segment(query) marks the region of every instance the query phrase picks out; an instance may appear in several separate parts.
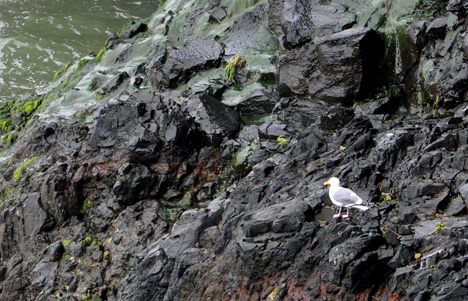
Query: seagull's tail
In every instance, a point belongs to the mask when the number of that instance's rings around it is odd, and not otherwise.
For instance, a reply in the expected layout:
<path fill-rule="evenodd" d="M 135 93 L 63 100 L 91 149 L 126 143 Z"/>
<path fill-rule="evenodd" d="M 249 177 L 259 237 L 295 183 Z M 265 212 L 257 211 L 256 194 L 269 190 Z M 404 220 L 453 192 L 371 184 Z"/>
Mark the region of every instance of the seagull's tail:
<path fill-rule="evenodd" d="M 355 208 L 360 210 L 363 211 L 365 211 L 369 209 L 369 207 L 362 205 L 354 205 L 350 207 Z"/>

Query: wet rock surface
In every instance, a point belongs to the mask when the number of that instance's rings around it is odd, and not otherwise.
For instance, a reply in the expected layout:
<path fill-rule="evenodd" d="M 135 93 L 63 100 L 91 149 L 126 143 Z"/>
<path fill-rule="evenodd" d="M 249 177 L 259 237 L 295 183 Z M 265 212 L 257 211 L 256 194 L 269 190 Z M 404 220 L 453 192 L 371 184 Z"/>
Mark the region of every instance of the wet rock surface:
<path fill-rule="evenodd" d="M 160 66 L 151 71 L 151 77 L 154 86 L 160 89 L 169 88 L 175 88 L 181 84 L 185 83 L 198 72 L 219 66 L 224 50 L 219 43 L 213 40 L 207 39 L 205 40 L 195 40 L 188 43 L 185 47 L 177 48 L 173 47 L 168 49 L 166 58 L 164 63 Z"/>
<path fill-rule="evenodd" d="M 121 36 L 113 36 L 102 63 L 125 66 L 106 77 L 99 62 L 94 62 L 99 70 L 77 81 L 77 87 L 87 87 L 94 77 L 104 84 L 93 95 L 100 100 L 69 120 L 34 118 L 24 125 L 15 117 L 17 139 L 2 170 L 0 229 L 0 300 L 358 300 L 464 300 L 468 291 L 468 190 L 466 88 L 466 3 L 455 0 L 409 4 L 401 13 L 401 3 L 375 8 L 370 1 L 268 1 L 254 2 L 239 1 L 190 4 L 174 1 L 162 5 L 149 22 L 132 24 Z M 364 212 L 352 210 L 350 219 L 332 218 L 335 209 L 322 183 L 334 176 L 364 199 L 370 209 Z M 224 66 L 237 53 L 243 61 L 227 79 Z M 402 27 L 394 34 L 383 35 L 382 26 L 393 27 L 395 19 Z M 414 11 L 422 17 L 416 21 L 403 18 Z"/>

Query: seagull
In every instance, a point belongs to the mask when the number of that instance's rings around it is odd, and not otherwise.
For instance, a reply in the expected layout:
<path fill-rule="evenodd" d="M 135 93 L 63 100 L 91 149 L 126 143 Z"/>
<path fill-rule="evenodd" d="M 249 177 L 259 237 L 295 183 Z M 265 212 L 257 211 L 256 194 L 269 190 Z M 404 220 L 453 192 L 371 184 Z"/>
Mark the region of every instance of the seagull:
<path fill-rule="evenodd" d="M 369 209 L 369 207 L 362 205 L 363 201 L 356 193 L 349 189 L 340 186 L 340 181 L 337 177 L 333 177 L 323 184 L 326 186 L 330 185 L 329 192 L 329 196 L 331 200 L 335 205 L 339 206 L 339 210 L 338 214 L 334 215 L 333 218 L 337 218 L 341 216 L 342 207 L 347 207 L 347 214 L 342 216 L 344 218 L 349 218 L 349 208 L 355 208 L 360 210 L 365 211 Z"/>

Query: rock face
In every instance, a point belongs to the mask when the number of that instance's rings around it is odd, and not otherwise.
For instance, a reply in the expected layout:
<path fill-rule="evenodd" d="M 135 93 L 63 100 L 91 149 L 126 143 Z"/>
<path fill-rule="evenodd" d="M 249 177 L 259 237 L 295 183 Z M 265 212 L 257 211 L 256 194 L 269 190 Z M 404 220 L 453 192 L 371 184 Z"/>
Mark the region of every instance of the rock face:
<path fill-rule="evenodd" d="M 102 59 L 88 59 L 86 65 L 68 70 L 43 98 L 43 109 L 10 108 L 15 120 L 0 123 L 2 132 L 11 144 L 2 155 L 0 232 L 0 300 L 405 300 L 463 300 L 468 293 L 468 166 L 465 155 L 468 150 L 467 67 L 467 4 L 463 1 L 419 1 L 291 0 L 235 1 L 163 1 L 147 24 L 136 23 L 119 36 L 111 36 Z M 322 183 L 334 175 L 368 202 L 369 211 L 353 211 L 350 219 L 332 219 L 335 210 Z M 0 107 L 2 119 L 7 106 Z M 407 18 L 414 13 L 421 18 Z"/>
<path fill-rule="evenodd" d="M 286 90 L 290 90 L 291 93 L 302 95 L 309 95 L 314 98 L 332 103 L 340 103 L 344 105 L 352 105 L 358 97 L 362 98 L 376 88 L 380 74 L 379 65 L 383 55 L 383 45 L 379 36 L 372 30 L 368 28 L 352 28 L 332 35 L 320 43 L 312 43 L 293 51 L 289 51 L 280 58 L 279 68 L 280 84 Z"/>

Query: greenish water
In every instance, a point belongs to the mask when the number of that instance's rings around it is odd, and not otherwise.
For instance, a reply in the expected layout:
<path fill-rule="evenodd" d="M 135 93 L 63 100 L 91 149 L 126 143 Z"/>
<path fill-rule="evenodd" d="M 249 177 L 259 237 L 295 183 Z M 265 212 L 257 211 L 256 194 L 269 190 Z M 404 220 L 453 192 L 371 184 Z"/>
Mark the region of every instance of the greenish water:
<path fill-rule="evenodd" d="M 55 72 L 69 62 L 73 62 L 92 52 L 98 52 L 107 38 L 106 31 L 116 31 L 126 23 L 149 17 L 157 9 L 159 1 L 149 0 L 124 1 L 118 0 L 86 0 L 82 1 L 62 0 L 38 0 L 30 1 L 8 0 L 0 0 L 0 101 L 4 101 L 24 97 L 46 87 L 49 82 L 53 80 Z"/>

